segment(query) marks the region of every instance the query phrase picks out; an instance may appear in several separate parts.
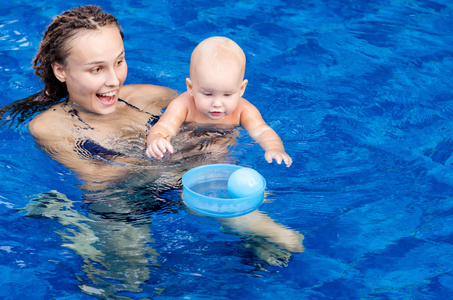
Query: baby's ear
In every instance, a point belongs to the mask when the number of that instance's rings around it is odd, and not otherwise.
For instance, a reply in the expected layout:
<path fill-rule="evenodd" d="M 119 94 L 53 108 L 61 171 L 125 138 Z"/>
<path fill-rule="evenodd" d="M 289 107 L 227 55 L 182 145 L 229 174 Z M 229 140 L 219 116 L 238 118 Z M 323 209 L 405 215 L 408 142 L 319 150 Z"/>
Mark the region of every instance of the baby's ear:
<path fill-rule="evenodd" d="M 186 78 L 186 82 L 187 90 L 192 97 L 194 93 L 193 94 L 192 86 L 192 82 L 190 78 Z"/>
<path fill-rule="evenodd" d="M 61 82 L 65 82 L 66 80 L 66 76 L 64 68 L 62 65 L 56 62 L 55 62 L 51 64 L 53 71 L 54 74 L 57 79 Z"/>
<path fill-rule="evenodd" d="M 246 88 L 246 87 L 248 83 L 248 81 L 246 78 L 241 84 L 241 98 L 244 93 Z"/>

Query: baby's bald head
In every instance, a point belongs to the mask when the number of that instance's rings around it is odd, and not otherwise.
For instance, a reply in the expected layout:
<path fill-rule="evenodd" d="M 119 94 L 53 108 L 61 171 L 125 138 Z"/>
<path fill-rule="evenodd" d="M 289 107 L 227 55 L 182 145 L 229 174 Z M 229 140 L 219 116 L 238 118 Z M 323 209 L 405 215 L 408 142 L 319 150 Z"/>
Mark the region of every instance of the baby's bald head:
<path fill-rule="evenodd" d="M 244 52 L 235 42 L 228 38 L 224 37 L 219 37 L 215 36 L 204 40 L 196 47 L 192 53 L 191 59 L 190 76 L 193 77 L 198 67 L 203 68 L 208 68 L 213 67 L 220 63 L 236 63 L 241 71 L 241 77 L 244 78 L 246 59 Z"/>

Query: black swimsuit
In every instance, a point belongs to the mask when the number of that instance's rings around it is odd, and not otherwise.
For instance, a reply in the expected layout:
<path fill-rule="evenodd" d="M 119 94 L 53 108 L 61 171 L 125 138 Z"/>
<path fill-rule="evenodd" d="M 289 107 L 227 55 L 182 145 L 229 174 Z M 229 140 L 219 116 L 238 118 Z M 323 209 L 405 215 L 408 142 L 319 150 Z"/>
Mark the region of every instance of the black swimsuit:
<path fill-rule="evenodd" d="M 82 150 L 86 151 L 89 156 L 103 156 L 101 157 L 108 156 L 112 156 L 125 155 L 121 153 L 114 150 L 108 149 L 102 146 L 91 140 L 85 140 L 78 143 L 78 145 Z"/>
<path fill-rule="evenodd" d="M 89 139 L 87 140 L 81 140 L 77 142 L 77 146 L 76 151 L 81 152 L 85 156 L 91 158 L 97 158 L 101 157 L 108 160 L 107 156 L 128 156 L 127 154 L 116 151 L 112 149 L 108 149 L 100 145 L 94 141 Z M 159 120 L 159 116 L 156 116 L 144 111 L 137 107 L 121 99 L 117 100 L 126 104 L 126 105 L 135 109 L 139 111 L 151 115 L 147 123 L 147 130 L 153 126 Z M 73 112 L 77 117 L 77 111 L 73 111 Z"/>

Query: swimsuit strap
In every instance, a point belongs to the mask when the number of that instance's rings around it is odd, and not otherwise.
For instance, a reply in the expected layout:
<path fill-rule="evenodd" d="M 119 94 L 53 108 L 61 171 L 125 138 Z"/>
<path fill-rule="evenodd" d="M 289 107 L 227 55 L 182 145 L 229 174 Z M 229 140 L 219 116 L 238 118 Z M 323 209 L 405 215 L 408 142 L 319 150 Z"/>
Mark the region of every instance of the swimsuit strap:
<path fill-rule="evenodd" d="M 140 112 L 142 112 L 151 116 L 147 123 L 147 128 L 148 130 L 153 126 L 156 124 L 159 119 L 159 116 L 153 115 L 152 114 L 141 109 L 137 107 L 122 99 L 119 99 L 118 97 L 118 101 L 122 102 L 131 107 L 139 111 Z"/>
<path fill-rule="evenodd" d="M 149 113 L 144 111 L 141 109 L 137 107 L 122 99 L 119 99 L 118 97 L 118 101 L 122 102 L 129 106 L 130 107 L 134 108 L 139 111 L 142 112 L 149 114 Z"/>
<path fill-rule="evenodd" d="M 92 127 L 81 118 L 78 113 L 77 109 L 74 108 L 70 106 L 69 105 L 70 100 L 68 98 L 63 104 L 62 106 L 63 110 L 70 114 L 72 114 L 73 118 L 75 116 L 81 123 L 85 125 L 86 126 L 81 128 L 83 129 L 88 130 L 93 130 L 94 128 Z M 65 107 L 68 106 L 69 106 L 69 110 L 66 111 Z M 77 125 L 75 126 L 82 127 L 78 125 Z"/>

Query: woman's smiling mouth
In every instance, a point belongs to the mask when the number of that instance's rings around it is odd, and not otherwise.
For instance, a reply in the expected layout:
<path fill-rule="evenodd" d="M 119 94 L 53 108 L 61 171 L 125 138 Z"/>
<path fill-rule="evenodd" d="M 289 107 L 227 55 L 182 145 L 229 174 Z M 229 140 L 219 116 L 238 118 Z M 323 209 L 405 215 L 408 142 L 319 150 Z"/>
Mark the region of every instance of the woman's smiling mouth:
<path fill-rule="evenodd" d="M 96 94 L 97 97 L 102 104 L 106 105 L 110 105 L 114 103 L 116 98 L 115 96 L 117 92 L 118 91 L 114 91 L 110 92 L 101 94 Z"/>

